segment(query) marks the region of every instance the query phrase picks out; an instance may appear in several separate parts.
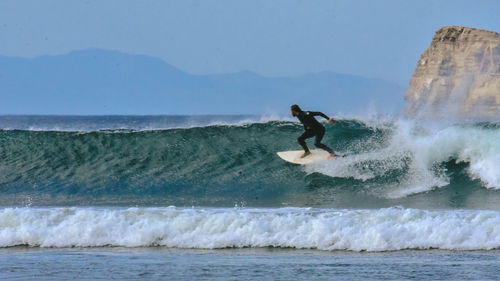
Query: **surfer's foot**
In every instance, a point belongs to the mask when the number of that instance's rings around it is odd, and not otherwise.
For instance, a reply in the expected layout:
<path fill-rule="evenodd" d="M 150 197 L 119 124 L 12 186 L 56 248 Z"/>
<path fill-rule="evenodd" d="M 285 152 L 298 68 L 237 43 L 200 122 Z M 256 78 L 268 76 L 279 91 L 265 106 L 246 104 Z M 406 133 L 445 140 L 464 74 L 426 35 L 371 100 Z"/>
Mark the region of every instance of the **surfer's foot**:
<path fill-rule="evenodd" d="M 336 157 L 336 153 L 333 151 L 327 158 L 327 160 L 331 160 L 329 159 Z"/>
<path fill-rule="evenodd" d="M 308 151 L 304 152 L 304 154 L 299 158 L 303 158 L 311 154 L 311 152 L 309 151 Z"/>

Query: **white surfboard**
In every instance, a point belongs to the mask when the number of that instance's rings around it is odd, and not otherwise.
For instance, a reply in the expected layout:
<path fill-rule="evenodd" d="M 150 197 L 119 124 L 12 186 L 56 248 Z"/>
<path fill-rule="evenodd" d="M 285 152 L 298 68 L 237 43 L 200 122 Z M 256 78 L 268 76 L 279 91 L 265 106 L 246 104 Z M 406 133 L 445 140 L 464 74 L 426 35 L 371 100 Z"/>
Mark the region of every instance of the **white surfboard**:
<path fill-rule="evenodd" d="M 303 155 L 304 151 L 305 150 L 297 150 L 295 151 L 289 151 L 277 152 L 277 155 L 284 160 L 291 163 L 297 164 L 301 164 L 301 165 L 310 163 L 323 160 L 327 160 L 329 154 L 327 151 L 321 150 L 310 150 L 311 154 L 303 158 L 299 157 Z"/>

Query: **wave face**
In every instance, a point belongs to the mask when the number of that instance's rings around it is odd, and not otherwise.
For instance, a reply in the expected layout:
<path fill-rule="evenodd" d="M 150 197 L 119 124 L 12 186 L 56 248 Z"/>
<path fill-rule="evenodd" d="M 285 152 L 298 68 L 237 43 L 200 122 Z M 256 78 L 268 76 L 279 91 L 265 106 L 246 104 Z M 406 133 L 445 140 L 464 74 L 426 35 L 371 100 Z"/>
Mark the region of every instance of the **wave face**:
<path fill-rule="evenodd" d="M 111 130 L 101 130 L 97 116 L 94 125 L 72 131 L 73 127 L 27 126 L 28 122 L 21 120 L 8 123 L 4 116 L 0 138 L 0 205 L 116 205 L 237 206 L 273 207 L 296 206 L 347 208 L 377 208 L 398 205 L 421 208 L 475 208 L 498 209 L 500 182 L 500 126 L 495 123 L 436 125 L 423 124 L 402 120 L 371 123 L 354 120 L 345 120 L 326 125 L 327 131 L 323 142 L 350 156 L 304 166 L 296 166 L 284 162 L 275 155 L 277 151 L 301 149 L 295 139 L 304 131 L 299 124 L 288 121 L 251 120 L 244 116 L 220 124 L 213 120 L 198 125 L 190 119 L 172 122 L 164 128 L 148 127 L 143 119 L 138 128 L 117 129 L 119 124 Z"/>
<path fill-rule="evenodd" d="M 16 246 L 20 245 L 46 247 L 82 247 L 113 246 L 136 247 L 161 246 L 184 248 L 203 248 L 207 249 L 253 247 L 276 247 L 307 248 L 325 250 L 383 251 L 407 249 L 489 250 L 500 247 L 500 212 L 472 210 L 429 211 L 413 209 L 392 208 L 372 210 L 347 210 L 288 208 L 278 209 L 220 209 L 144 208 L 114 209 L 74 208 L 7 208 L 0 210 L 0 247 Z"/>

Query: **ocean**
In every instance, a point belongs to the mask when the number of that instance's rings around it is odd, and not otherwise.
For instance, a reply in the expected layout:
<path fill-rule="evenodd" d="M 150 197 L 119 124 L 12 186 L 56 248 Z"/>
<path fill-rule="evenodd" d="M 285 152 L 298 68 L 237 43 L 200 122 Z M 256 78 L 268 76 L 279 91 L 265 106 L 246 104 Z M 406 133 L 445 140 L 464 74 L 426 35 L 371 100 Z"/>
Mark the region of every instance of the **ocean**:
<path fill-rule="evenodd" d="M 293 118 L 277 116 L 0 116 L 0 278 L 17 280 L 43 279 L 58 280 L 77 279 L 220 280 L 294 280 L 369 279 L 396 280 L 419 279 L 448 280 L 495 280 L 499 277 L 500 246 L 500 123 L 492 122 L 411 120 L 400 117 L 342 118 L 326 127 L 325 144 L 348 156 L 301 166 L 285 163 L 275 152 L 300 149 L 296 139 L 304 129 Z"/>

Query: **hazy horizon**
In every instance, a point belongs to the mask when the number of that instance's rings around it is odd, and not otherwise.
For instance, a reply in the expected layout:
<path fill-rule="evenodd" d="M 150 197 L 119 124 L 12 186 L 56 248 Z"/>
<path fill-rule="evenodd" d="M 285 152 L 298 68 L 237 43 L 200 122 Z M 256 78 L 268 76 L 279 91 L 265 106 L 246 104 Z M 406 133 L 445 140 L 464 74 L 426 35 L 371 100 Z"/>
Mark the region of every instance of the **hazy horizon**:
<path fill-rule="evenodd" d="M 93 48 L 117 50 L 130 54 L 141 54 L 159 58 L 185 72 L 193 74 L 214 74 L 250 71 L 266 77 L 286 77 L 328 71 L 383 79 L 406 88 L 421 54 L 429 45 L 435 31 L 444 25 L 462 25 L 500 32 L 500 24 L 497 13 L 500 2 L 492 1 L 436 1 L 403 2 L 394 0 L 378 1 L 249 1 L 153 1 L 146 3 L 130 1 L 98 1 L 72 2 L 55 0 L 50 2 L 27 1 L 1 1 L 0 6 L 0 36 L 2 40 L 0 55 L 26 57 L 64 54 L 74 50 Z"/>
<path fill-rule="evenodd" d="M 434 1 L 404 2 L 393 0 L 375 1 L 283 1 L 150 1 L 146 3 L 131 1 L 71 1 L 55 0 L 47 1 L 0 1 L 0 58 L 4 62 L 0 67 L 0 114 L 143 115 L 156 114 L 239 114 L 286 113 L 290 103 L 298 103 L 307 108 L 347 113 L 358 112 L 401 112 L 404 94 L 422 53 L 428 48 L 435 32 L 445 25 L 461 25 L 496 31 L 500 30 L 497 12 L 500 1 Z M 101 54 L 98 59 L 78 57 L 79 53 L 109 53 L 109 58 Z"/>
<path fill-rule="evenodd" d="M 0 56 L 0 91 L 6 97 L 0 107 L 0 114 L 115 115 L 172 115 L 241 114 L 245 115 L 278 114 L 288 113 L 290 104 L 298 103 L 306 107 L 327 111 L 358 112 L 365 112 L 368 107 L 374 107 L 384 112 L 400 111 L 402 107 L 404 88 L 381 79 L 374 79 L 331 72 L 322 72 L 294 77 L 269 78 L 250 72 L 242 72 L 212 75 L 193 75 L 182 71 L 160 59 L 149 56 L 130 55 L 123 52 L 97 49 L 93 48 L 61 55 L 32 58 L 15 58 Z"/>

